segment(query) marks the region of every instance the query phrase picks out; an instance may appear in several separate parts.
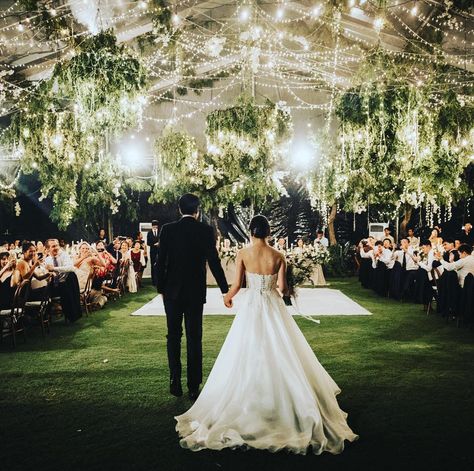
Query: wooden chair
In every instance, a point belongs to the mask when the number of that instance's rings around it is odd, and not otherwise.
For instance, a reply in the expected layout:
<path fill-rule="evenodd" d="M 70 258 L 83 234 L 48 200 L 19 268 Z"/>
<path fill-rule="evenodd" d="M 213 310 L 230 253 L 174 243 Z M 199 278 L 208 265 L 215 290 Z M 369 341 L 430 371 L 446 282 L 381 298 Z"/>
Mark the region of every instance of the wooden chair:
<path fill-rule="evenodd" d="M 92 268 L 88 277 L 86 284 L 84 288 L 80 293 L 80 297 L 81 305 L 84 309 L 87 317 L 90 312 L 93 303 L 90 302 L 90 295 L 92 288 L 92 284 L 96 273 L 95 268 Z"/>
<path fill-rule="evenodd" d="M 1 324 L 0 337 L 0 342 L 3 342 L 3 337 L 11 336 L 12 340 L 12 347 L 16 348 L 16 338 L 19 333 L 22 333 L 24 337 L 24 341 L 26 342 L 26 332 L 24 320 L 24 314 L 25 306 L 30 288 L 30 280 L 23 280 L 16 290 L 15 293 L 11 309 L 0 311 L 0 320 Z"/>
<path fill-rule="evenodd" d="M 27 301 L 25 304 L 25 312 L 32 311 L 34 312 L 40 324 L 43 339 L 45 337 L 45 332 L 50 333 L 51 313 L 51 305 L 52 301 L 50 296 L 49 289 L 44 293 L 43 299 L 34 301 Z"/>

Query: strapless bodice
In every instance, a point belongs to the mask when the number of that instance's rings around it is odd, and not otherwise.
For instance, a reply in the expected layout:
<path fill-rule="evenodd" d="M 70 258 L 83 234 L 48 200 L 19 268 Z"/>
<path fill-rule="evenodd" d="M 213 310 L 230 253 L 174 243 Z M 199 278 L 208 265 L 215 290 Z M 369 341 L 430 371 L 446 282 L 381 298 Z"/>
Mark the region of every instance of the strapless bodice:
<path fill-rule="evenodd" d="M 247 288 L 258 291 L 261 293 L 267 293 L 272 291 L 277 288 L 277 274 L 268 275 L 246 272 L 247 280 Z"/>

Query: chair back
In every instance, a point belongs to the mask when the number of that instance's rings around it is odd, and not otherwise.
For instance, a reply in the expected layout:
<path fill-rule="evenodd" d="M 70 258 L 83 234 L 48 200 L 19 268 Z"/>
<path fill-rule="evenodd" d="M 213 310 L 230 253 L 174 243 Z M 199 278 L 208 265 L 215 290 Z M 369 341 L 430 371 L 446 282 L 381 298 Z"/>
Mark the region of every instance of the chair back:
<path fill-rule="evenodd" d="M 12 308 L 12 314 L 18 314 L 22 313 L 28 298 L 31 285 L 31 281 L 29 280 L 23 280 L 16 289 L 13 301 Z"/>

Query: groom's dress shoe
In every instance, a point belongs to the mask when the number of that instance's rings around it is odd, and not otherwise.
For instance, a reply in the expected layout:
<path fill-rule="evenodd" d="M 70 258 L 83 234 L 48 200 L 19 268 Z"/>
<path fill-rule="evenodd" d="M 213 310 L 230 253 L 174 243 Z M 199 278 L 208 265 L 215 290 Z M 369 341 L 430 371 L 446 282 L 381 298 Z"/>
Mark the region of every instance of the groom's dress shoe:
<path fill-rule="evenodd" d="M 171 380 L 170 383 L 170 393 L 175 396 L 178 397 L 182 396 L 183 394 L 183 392 L 182 387 L 180 382 L 175 380 Z"/>
<path fill-rule="evenodd" d="M 189 390 L 189 397 L 192 401 L 196 401 L 199 396 L 200 392 L 198 388 L 197 390 Z"/>

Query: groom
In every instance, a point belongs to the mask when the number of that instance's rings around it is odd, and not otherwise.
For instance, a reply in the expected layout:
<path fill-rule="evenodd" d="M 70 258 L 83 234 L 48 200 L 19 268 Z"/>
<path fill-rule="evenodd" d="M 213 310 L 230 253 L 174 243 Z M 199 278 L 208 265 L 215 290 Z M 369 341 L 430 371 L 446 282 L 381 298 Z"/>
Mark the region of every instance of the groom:
<path fill-rule="evenodd" d="M 202 378 L 202 334 L 203 306 L 206 301 L 206 261 L 223 294 L 228 291 L 228 284 L 217 253 L 214 233 L 211 227 L 198 221 L 200 210 L 200 201 L 198 197 L 188 193 L 179 198 L 179 209 L 182 216 L 180 220 L 163 226 L 160 235 L 160 248 L 157 261 L 157 290 L 163 297 L 167 321 L 167 349 L 170 372 L 170 393 L 176 396 L 182 396 L 181 375 L 181 341 L 183 316 L 186 330 L 187 348 L 187 382 L 189 397 L 193 400 L 197 399 Z"/>

